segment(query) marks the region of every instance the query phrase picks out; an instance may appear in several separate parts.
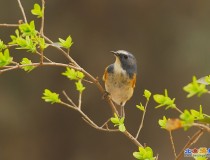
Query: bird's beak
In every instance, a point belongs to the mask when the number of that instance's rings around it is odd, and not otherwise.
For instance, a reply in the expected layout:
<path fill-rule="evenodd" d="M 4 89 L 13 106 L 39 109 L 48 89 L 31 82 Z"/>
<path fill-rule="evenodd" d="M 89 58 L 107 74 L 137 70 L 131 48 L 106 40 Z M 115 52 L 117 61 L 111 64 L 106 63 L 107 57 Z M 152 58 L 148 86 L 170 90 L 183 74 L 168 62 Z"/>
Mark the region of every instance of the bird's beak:
<path fill-rule="evenodd" d="M 115 51 L 109 51 L 112 53 L 117 57 L 119 56 L 119 53 Z"/>

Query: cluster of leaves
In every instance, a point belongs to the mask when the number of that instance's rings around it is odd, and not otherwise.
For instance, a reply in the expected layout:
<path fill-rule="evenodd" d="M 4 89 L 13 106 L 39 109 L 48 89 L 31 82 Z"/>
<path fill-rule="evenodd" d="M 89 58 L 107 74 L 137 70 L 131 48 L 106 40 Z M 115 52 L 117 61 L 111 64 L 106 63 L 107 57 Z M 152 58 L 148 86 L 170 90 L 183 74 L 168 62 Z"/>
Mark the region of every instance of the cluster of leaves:
<path fill-rule="evenodd" d="M 116 113 L 115 112 L 114 117 L 111 118 L 111 122 L 115 125 L 113 126 L 118 126 L 118 128 L 121 132 L 125 132 L 126 130 L 126 126 L 125 128 L 124 122 L 125 118 L 124 117 L 120 118 L 118 117 Z"/>
<path fill-rule="evenodd" d="M 59 97 L 59 94 L 56 93 L 49 90 L 50 89 L 45 89 L 43 95 L 42 99 L 46 102 L 53 104 L 56 103 L 60 103 L 61 101 Z"/>
<path fill-rule="evenodd" d="M 83 78 L 85 77 L 84 73 L 83 73 L 79 71 L 74 70 L 76 69 L 70 68 L 67 67 L 65 72 L 64 72 L 61 74 L 67 77 L 67 78 L 71 80 L 75 80 L 76 90 L 80 92 L 81 94 L 85 88 L 82 82 Z"/>
<path fill-rule="evenodd" d="M 136 159 L 141 160 L 155 160 L 155 157 L 153 157 L 153 150 L 149 147 L 144 147 L 146 148 L 142 147 L 139 147 L 139 151 L 138 152 L 134 152 L 133 155 Z"/>
<path fill-rule="evenodd" d="M 187 110 L 186 108 L 183 112 L 179 111 L 181 112 L 179 118 L 174 119 L 163 117 L 163 119 L 160 119 L 158 122 L 161 127 L 162 128 L 168 130 L 174 130 L 182 127 L 185 131 L 186 130 L 193 125 L 194 122 L 210 123 L 210 116 L 206 114 L 203 113 L 203 109 L 201 104 L 198 111 L 193 109 Z M 207 77 L 201 79 L 203 80 L 204 79 L 206 84 L 202 83 L 201 85 L 201 80 L 196 80 L 198 79 L 194 76 L 191 83 L 190 83 L 182 88 L 182 89 L 188 93 L 187 98 L 191 97 L 195 95 L 200 96 L 203 94 L 208 92 L 208 89 L 207 91 L 206 86 L 207 82 L 209 82 L 209 76 L 205 76 Z M 175 98 L 171 99 L 168 95 L 167 90 L 165 90 L 165 95 L 157 94 L 153 97 L 155 101 L 155 102 L 159 104 L 156 108 L 158 108 L 164 106 L 166 107 L 166 109 L 170 108 L 174 109 L 178 109 L 176 106 L 175 102 Z"/>

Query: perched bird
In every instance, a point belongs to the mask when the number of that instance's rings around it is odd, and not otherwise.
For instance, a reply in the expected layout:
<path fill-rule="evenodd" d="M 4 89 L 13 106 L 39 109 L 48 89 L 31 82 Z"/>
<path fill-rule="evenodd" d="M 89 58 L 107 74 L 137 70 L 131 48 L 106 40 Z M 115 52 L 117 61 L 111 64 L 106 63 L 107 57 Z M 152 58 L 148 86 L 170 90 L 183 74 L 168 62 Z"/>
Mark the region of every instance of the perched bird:
<path fill-rule="evenodd" d="M 113 101 L 118 105 L 121 106 L 120 112 L 120 116 L 125 116 L 124 110 L 124 106 L 127 101 L 132 97 L 136 81 L 137 67 L 136 60 L 134 56 L 130 53 L 127 51 L 121 50 L 117 50 L 119 51 L 111 51 L 114 55 L 116 58 L 115 62 L 107 67 L 106 66 L 105 72 L 103 76 L 103 79 L 105 83 L 105 88 L 108 93 Z"/>

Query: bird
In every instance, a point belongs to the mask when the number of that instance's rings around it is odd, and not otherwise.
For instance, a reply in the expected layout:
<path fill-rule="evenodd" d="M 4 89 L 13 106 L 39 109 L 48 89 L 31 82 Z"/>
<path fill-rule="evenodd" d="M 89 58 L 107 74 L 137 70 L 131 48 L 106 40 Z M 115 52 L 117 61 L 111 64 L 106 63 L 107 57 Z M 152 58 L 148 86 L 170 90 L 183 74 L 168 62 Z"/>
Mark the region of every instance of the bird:
<path fill-rule="evenodd" d="M 117 110 L 119 111 L 120 109 L 120 115 L 121 117 L 125 117 L 124 107 L 127 101 L 132 97 L 134 90 L 136 82 L 137 70 L 137 63 L 136 59 L 133 54 L 127 51 L 123 50 L 120 50 L 116 51 L 109 51 L 114 54 L 115 58 L 115 62 L 106 67 L 105 70 L 103 77 L 103 81 L 105 82 L 105 89 L 107 93 L 110 97 L 113 102 L 118 106 L 121 108 Z"/>

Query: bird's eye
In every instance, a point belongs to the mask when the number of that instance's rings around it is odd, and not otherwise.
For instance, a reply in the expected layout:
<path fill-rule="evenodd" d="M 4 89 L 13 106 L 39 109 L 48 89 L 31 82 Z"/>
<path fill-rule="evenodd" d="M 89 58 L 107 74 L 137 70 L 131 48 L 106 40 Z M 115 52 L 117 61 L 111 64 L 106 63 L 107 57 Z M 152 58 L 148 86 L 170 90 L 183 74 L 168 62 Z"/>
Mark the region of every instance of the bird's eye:
<path fill-rule="evenodd" d="M 124 59 L 127 59 L 129 57 L 126 55 L 124 55 Z"/>

